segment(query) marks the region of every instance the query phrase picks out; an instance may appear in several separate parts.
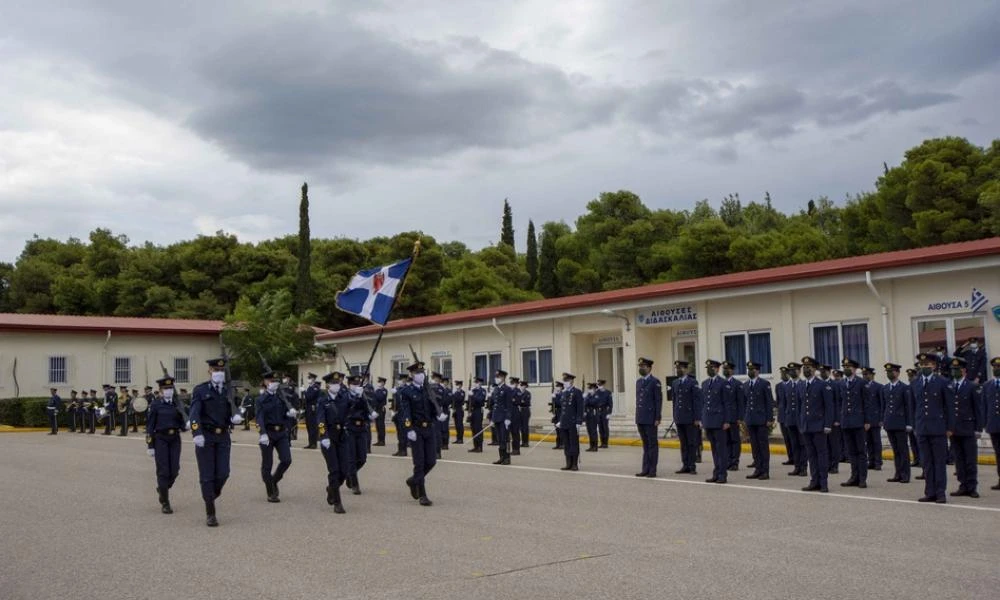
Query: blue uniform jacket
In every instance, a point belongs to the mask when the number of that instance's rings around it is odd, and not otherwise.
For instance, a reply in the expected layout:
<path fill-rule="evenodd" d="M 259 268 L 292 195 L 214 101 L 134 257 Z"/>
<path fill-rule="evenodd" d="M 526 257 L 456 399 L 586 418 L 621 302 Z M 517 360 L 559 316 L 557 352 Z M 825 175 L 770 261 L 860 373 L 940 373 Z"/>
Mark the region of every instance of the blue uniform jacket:
<path fill-rule="evenodd" d="M 482 411 L 485 405 L 486 397 L 486 390 L 481 387 L 479 388 L 475 388 L 471 390 L 469 398 L 469 406 L 470 412 Z"/>
<path fill-rule="evenodd" d="M 770 383 L 758 377 L 759 378 L 749 380 L 743 385 L 744 395 L 746 399 L 745 411 L 743 417 L 745 424 L 749 426 L 762 426 L 774 420 L 774 400 Z"/>
<path fill-rule="evenodd" d="M 730 377 L 727 381 L 731 387 L 724 389 L 724 394 L 731 394 L 733 397 L 733 401 L 736 408 L 736 413 L 733 421 L 729 422 L 734 425 L 737 421 L 742 419 L 745 411 L 745 407 L 746 399 L 742 383 L 734 377 Z"/>
<path fill-rule="evenodd" d="M 420 427 L 429 427 L 434 423 L 436 418 L 434 406 L 428 397 L 423 387 L 411 384 L 402 388 L 399 400 L 399 413 L 401 417 L 404 429 L 408 429 Z"/>
<path fill-rule="evenodd" d="M 55 411 L 62 411 L 63 407 L 63 403 L 60 396 L 55 394 L 50 397 L 47 404 L 47 408 L 55 409 Z M 54 411 L 49 411 L 50 413 Z"/>
<path fill-rule="evenodd" d="M 954 425 L 953 434 L 963 436 L 971 436 L 978 432 L 982 431 L 985 426 L 985 408 L 982 402 L 980 387 L 968 380 L 950 383 L 946 389 L 946 396 Z"/>
<path fill-rule="evenodd" d="M 983 385 L 982 390 L 982 400 L 984 407 L 984 411 L 986 418 L 986 432 L 991 434 L 996 433 L 1000 433 L 1000 379 L 993 378 Z"/>
<path fill-rule="evenodd" d="M 650 374 L 638 379 L 636 383 L 636 410 L 635 423 L 639 425 L 653 425 L 662 420 L 662 405 L 663 401 L 662 386 L 660 380 Z"/>
<path fill-rule="evenodd" d="M 492 407 L 492 422 L 499 423 L 511 419 L 512 413 L 513 390 L 505 384 L 495 386 L 491 395 Z"/>
<path fill-rule="evenodd" d="M 863 428 L 865 424 L 869 425 L 873 422 L 877 422 L 877 418 L 873 419 L 876 413 L 872 411 L 865 388 L 865 383 L 860 377 L 844 378 L 839 383 L 841 397 L 840 402 L 840 409 L 835 419 L 843 429 Z"/>
<path fill-rule="evenodd" d="M 437 383 L 432 383 L 431 386 L 435 393 L 435 397 L 437 400 L 438 407 L 444 412 L 448 412 L 451 405 L 451 397 L 450 392 L 444 385 Z"/>
<path fill-rule="evenodd" d="M 520 391 L 519 401 L 519 407 L 523 409 L 530 409 L 532 397 L 529 389 L 524 389 Z"/>
<path fill-rule="evenodd" d="M 881 416 L 884 412 L 884 406 L 882 402 L 882 393 L 881 395 L 882 384 L 872 381 L 865 384 L 866 399 L 870 406 L 870 423 L 874 426 L 879 423 Z"/>
<path fill-rule="evenodd" d="M 203 429 L 229 429 L 232 410 L 227 398 L 227 389 L 224 384 L 219 393 L 211 382 L 204 382 L 199 384 L 193 389 L 189 415 L 193 437 L 201 434 Z"/>
<path fill-rule="evenodd" d="M 797 387 L 799 410 L 799 429 L 804 433 L 819 433 L 826 429 L 832 428 L 834 420 L 834 394 L 832 382 L 827 382 L 815 377 L 811 382 L 805 380 Z"/>
<path fill-rule="evenodd" d="M 564 429 L 570 429 L 583 423 L 584 411 L 584 405 L 583 396 L 580 390 L 574 387 L 570 387 L 565 389 L 562 395 L 558 424 Z"/>
<path fill-rule="evenodd" d="M 451 404 L 454 412 L 460 414 L 464 413 L 465 407 L 466 394 L 464 390 L 456 390 L 452 393 Z"/>
<path fill-rule="evenodd" d="M 949 381 L 938 375 L 932 374 L 925 385 L 923 376 L 916 377 L 911 386 L 915 407 L 914 432 L 918 435 L 926 435 L 943 436 L 948 431 L 954 429 L 954 416 L 952 411 L 948 410 L 946 391 Z"/>
<path fill-rule="evenodd" d="M 884 428 L 888 431 L 901 431 L 908 427 L 913 427 L 914 421 L 914 412 L 912 392 L 907 384 L 900 382 L 883 385 L 880 391 L 881 403 L 884 408 L 882 422 Z"/>
<path fill-rule="evenodd" d="M 600 399 L 600 413 L 606 415 L 610 415 L 613 411 L 613 395 L 611 391 L 606 389 L 601 389 L 599 388 L 596 393 Z"/>
<path fill-rule="evenodd" d="M 701 420 L 703 428 L 710 429 L 721 429 L 724 424 L 735 422 L 737 417 L 736 395 L 732 389 L 732 384 L 726 379 L 718 375 L 704 380 L 701 387 L 703 407 Z"/>
<path fill-rule="evenodd" d="M 787 381 L 779 381 L 775 386 L 775 393 L 777 408 L 777 422 L 780 424 L 786 424 L 786 418 L 788 398 L 792 393 L 793 382 L 791 380 Z"/>
<path fill-rule="evenodd" d="M 359 395 L 355 395 L 349 391 L 348 396 L 347 415 L 346 424 L 349 430 L 354 431 L 364 431 L 369 429 L 369 407 L 366 399 L 363 393 Z"/>
<path fill-rule="evenodd" d="M 349 401 L 349 392 L 343 386 L 332 398 L 328 392 L 318 401 L 317 423 L 320 427 L 321 438 L 329 439 L 335 443 L 341 441 L 346 421 Z"/>
<path fill-rule="evenodd" d="M 695 379 L 689 376 L 685 376 L 674 380 L 671 384 L 672 408 L 673 419 L 675 424 L 690 425 L 696 421 L 700 421 L 702 416 L 702 400 L 701 389 Z"/>
<path fill-rule="evenodd" d="M 600 399 L 597 395 L 596 392 L 589 392 L 583 395 L 584 401 L 584 407 L 586 416 L 593 417 L 598 415 L 601 403 Z"/>
<path fill-rule="evenodd" d="M 967 373 L 970 380 L 978 379 L 981 384 L 987 382 L 987 368 L 988 362 L 985 347 L 981 346 L 974 351 L 969 348 L 960 353 L 955 353 L 966 360 Z"/>
<path fill-rule="evenodd" d="M 286 416 L 287 408 L 283 400 L 275 394 L 265 392 L 259 396 L 255 404 L 255 417 L 258 428 L 258 430 L 262 432 L 266 430 L 268 426 L 287 426 L 288 417 Z"/>
<path fill-rule="evenodd" d="M 146 427 L 147 443 L 148 447 L 153 448 L 153 440 L 152 436 L 158 433 L 167 433 L 171 431 L 179 432 L 184 430 L 185 425 L 175 400 L 170 403 L 157 399 L 148 406 Z"/>
<path fill-rule="evenodd" d="M 388 391 L 383 387 L 381 388 L 376 388 L 373 393 L 374 403 L 373 401 L 374 407 L 378 412 L 386 408 L 388 400 Z"/>

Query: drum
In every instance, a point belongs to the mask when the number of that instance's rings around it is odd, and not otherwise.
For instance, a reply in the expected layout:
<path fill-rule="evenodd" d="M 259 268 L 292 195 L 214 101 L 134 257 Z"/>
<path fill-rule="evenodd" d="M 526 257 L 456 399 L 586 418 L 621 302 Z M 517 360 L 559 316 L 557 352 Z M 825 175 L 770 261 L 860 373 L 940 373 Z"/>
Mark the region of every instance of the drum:
<path fill-rule="evenodd" d="M 132 408 L 135 414 L 140 414 L 145 413 L 148 407 L 148 402 L 144 396 L 139 396 L 134 398 L 132 402 Z"/>

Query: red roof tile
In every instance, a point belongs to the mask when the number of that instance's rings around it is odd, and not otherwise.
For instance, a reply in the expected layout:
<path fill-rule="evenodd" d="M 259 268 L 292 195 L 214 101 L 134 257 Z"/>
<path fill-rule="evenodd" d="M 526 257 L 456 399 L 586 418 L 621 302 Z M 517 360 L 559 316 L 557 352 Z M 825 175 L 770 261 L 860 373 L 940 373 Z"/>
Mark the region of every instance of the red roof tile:
<path fill-rule="evenodd" d="M 917 265 L 928 262 L 941 262 L 1000 253 L 1000 236 L 982 240 L 838 259 L 752 271 L 617 290 L 527 302 L 444 314 L 391 321 L 385 327 L 386 332 L 438 326 L 490 319 L 656 298 L 679 294 L 763 284 L 905 266 Z M 316 336 L 318 341 L 332 340 L 378 333 L 380 327 L 371 325 Z"/>
<path fill-rule="evenodd" d="M 93 316 L 57 315 L 0 313 L 0 330 L 65 331 L 105 331 L 110 330 L 114 333 L 133 333 L 218 335 L 224 325 L 224 321 L 212 320 Z"/>

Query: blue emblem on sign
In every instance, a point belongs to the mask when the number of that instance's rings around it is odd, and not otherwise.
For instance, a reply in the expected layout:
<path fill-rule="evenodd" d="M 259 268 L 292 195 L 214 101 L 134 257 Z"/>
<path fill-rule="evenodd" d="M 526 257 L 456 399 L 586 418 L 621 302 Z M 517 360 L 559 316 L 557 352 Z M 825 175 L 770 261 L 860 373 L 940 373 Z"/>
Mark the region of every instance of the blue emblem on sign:
<path fill-rule="evenodd" d="M 997 321 L 1000 321 L 1000 305 L 998 305 L 992 308 L 992 312 Z"/>

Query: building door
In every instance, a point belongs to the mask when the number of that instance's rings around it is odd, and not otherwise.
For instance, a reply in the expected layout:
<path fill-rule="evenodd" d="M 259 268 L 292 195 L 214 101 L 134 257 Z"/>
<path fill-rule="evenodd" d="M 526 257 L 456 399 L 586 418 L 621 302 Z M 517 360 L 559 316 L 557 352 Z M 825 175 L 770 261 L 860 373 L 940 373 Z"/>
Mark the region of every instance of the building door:
<path fill-rule="evenodd" d="M 622 415 L 626 414 L 623 404 L 625 396 L 625 387 L 624 352 L 622 346 L 597 346 L 595 350 L 595 370 L 596 376 L 595 381 L 602 379 L 607 382 L 607 387 L 613 394 L 613 415 Z"/>

